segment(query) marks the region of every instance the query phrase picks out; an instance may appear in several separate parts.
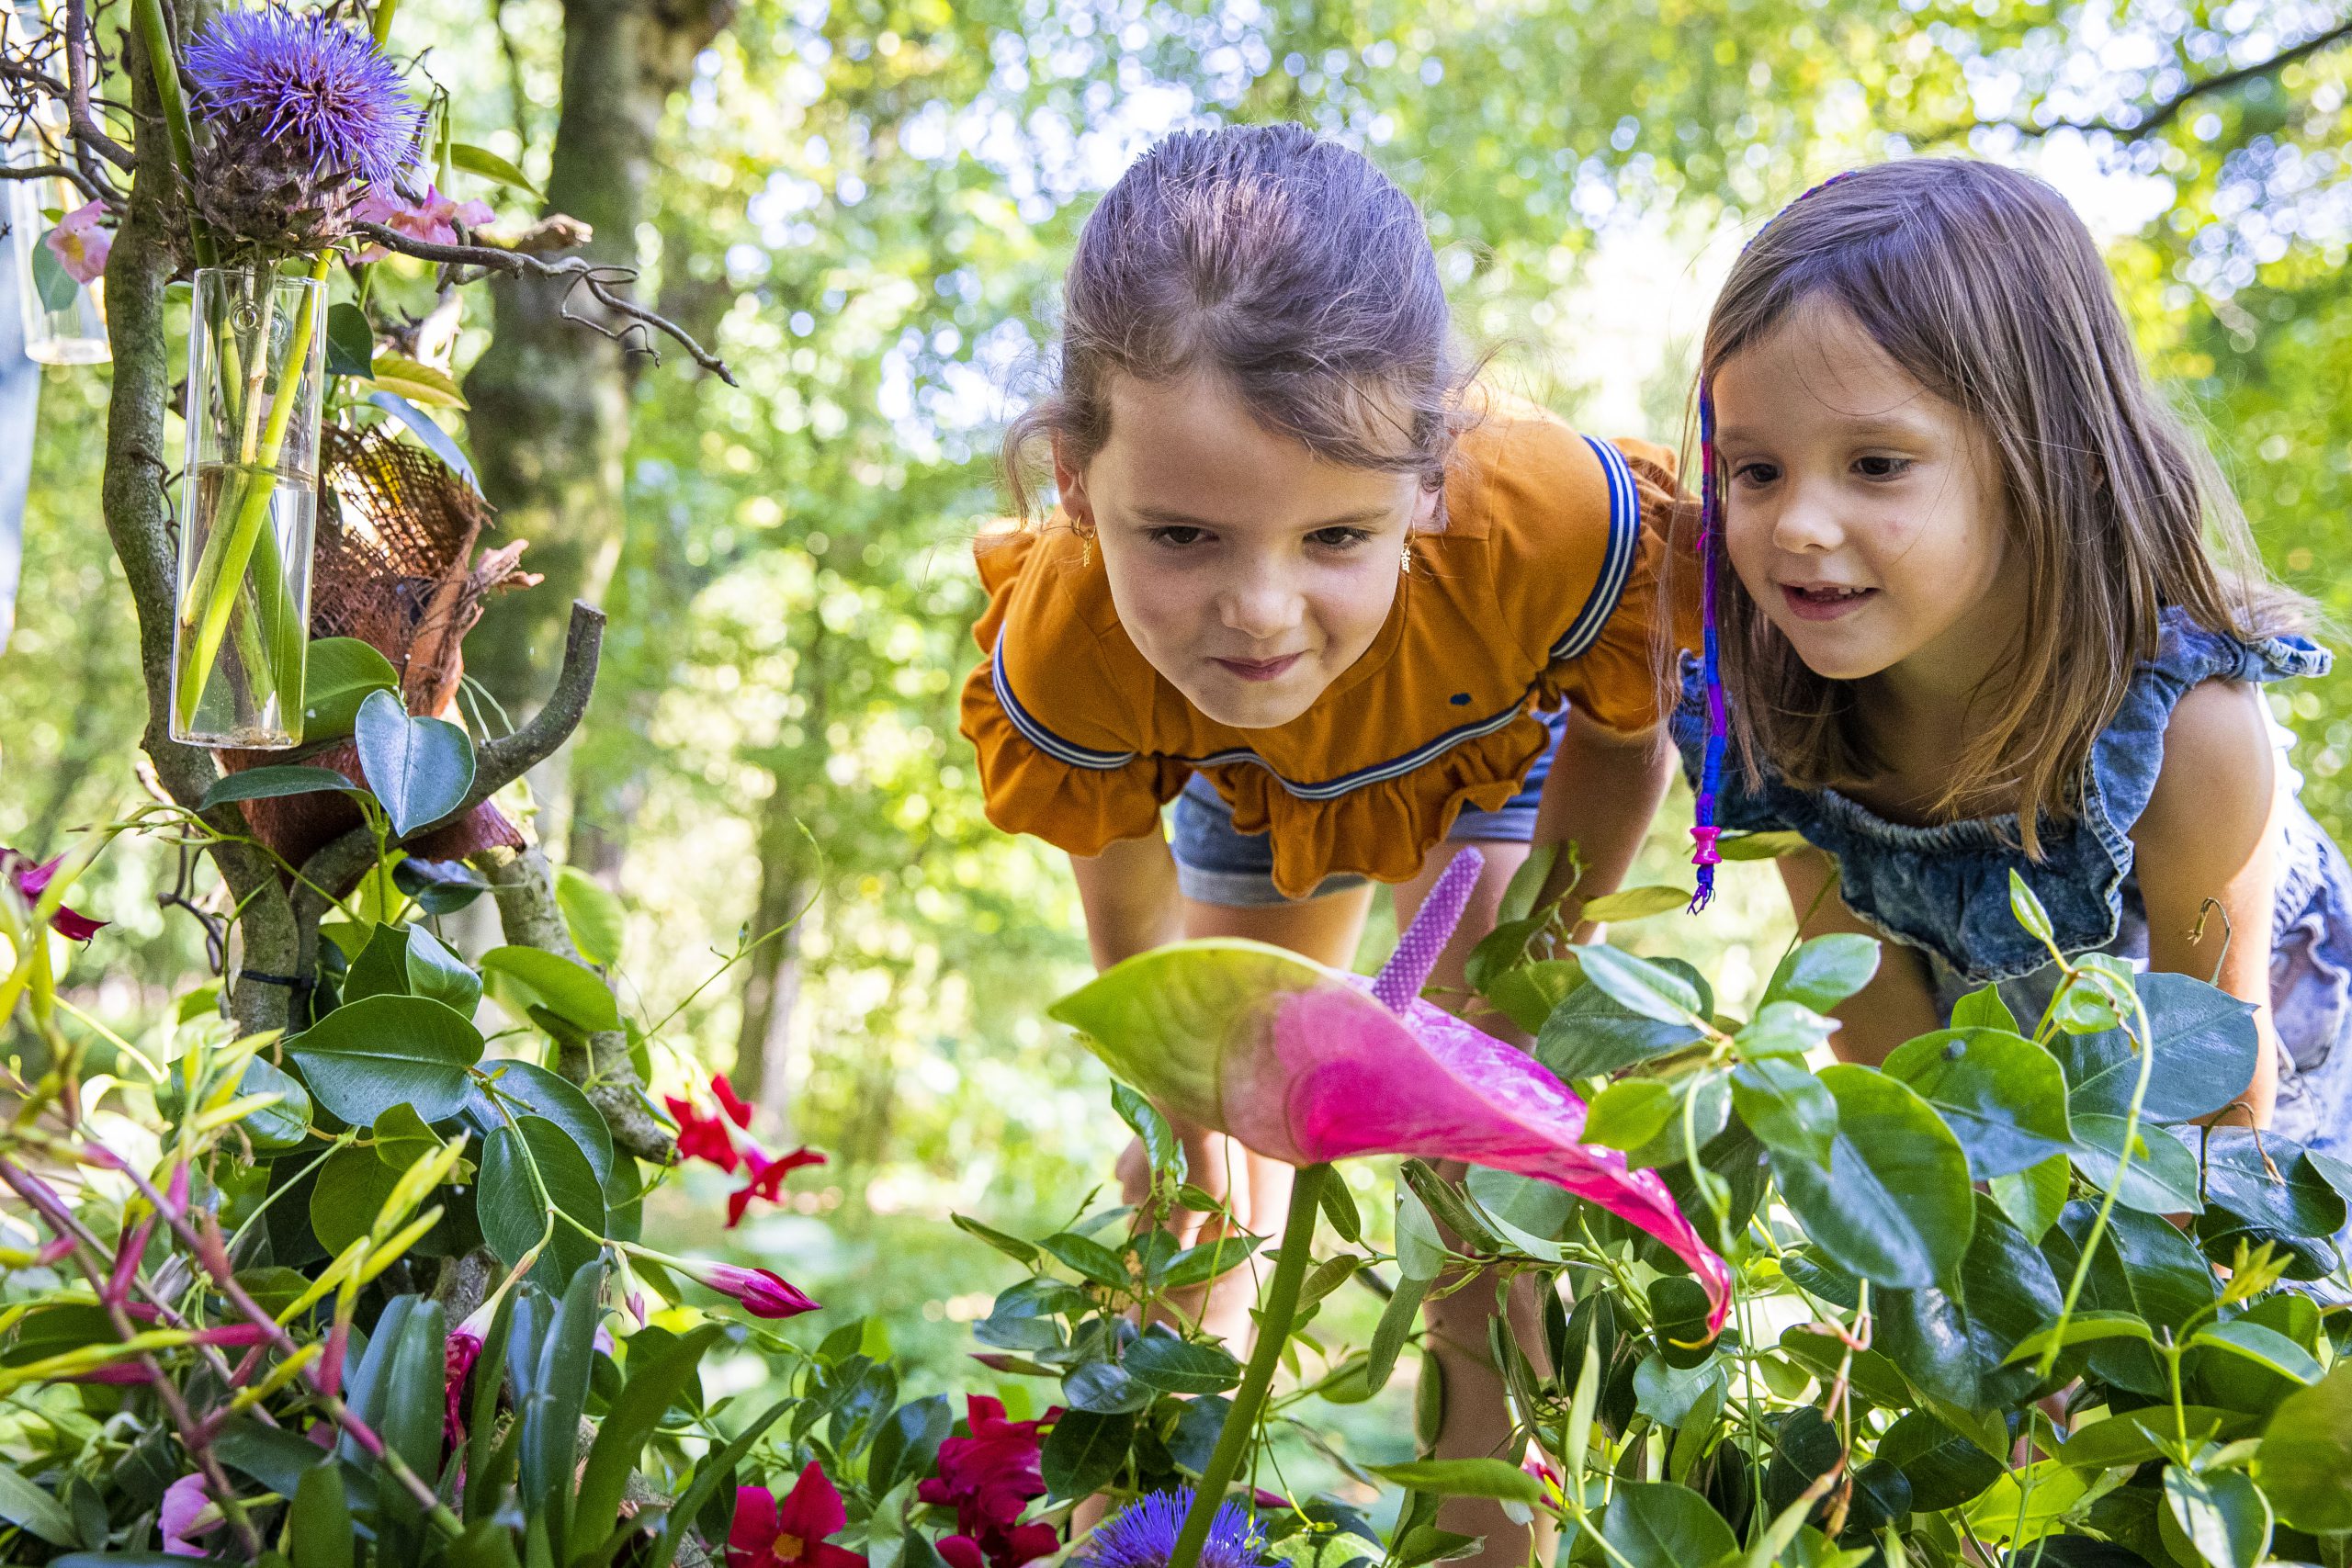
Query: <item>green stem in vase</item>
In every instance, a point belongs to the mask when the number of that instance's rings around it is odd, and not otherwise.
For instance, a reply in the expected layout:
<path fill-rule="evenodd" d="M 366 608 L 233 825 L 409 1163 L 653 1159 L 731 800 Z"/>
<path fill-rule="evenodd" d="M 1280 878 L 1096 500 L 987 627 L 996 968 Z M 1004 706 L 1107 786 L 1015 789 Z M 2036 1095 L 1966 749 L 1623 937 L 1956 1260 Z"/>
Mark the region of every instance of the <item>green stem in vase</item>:
<path fill-rule="evenodd" d="M 1304 1167 L 1295 1171 L 1286 1220 L 1272 1274 L 1259 1316 L 1256 1343 L 1170 1559 L 1169 1568 L 1195 1568 L 1216 1515 L 1253 1438 L 1295 1319 L 1319 1210 L 1321 1188 L 1332 1172 L 1328 1163 Z"/>
<path fill-rule="evenodd" d="M 310 276 L 316 288 L 307 290 L 291 326 L 288 349 L 268 416 L 249 459 L 232 466 L 240 485 L 231 524 L 209 536 L 178 617 L 183 637 L 175 715 L 180 728 L 189 729 L 216 661 L 243 580 L 277 491 L 274 471 L 306 379 L 302 372 L 317 326 L 318 307 L 334 253 L 330 248 L 314 258 Z M 264 620 L 279 626 L 290 616 L 281 570 L 255 587 L 261 594 L 282 602 L 268 606 Z M 281 664 L 286 637 L 273 637 L 271 664 Z M 266 671 L 281 694 L 288 668 Z M 274 288 L 274 274 L 260 273 L 264 288 Z M 266 357 L 266 342 L 255 344 L 256 355 Z M 275 539 L 264 558 L 276 560 Z"/>

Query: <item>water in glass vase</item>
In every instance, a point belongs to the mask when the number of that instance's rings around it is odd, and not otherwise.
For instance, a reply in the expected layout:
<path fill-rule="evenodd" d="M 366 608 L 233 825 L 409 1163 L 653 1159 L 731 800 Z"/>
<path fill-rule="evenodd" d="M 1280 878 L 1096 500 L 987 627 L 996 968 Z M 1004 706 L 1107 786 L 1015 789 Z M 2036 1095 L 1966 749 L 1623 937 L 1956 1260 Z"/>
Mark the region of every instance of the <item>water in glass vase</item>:
<path fill-rule="evenodd" d="M 179 601 L 182 612 L 175 640 L 172 733 L 175 739 L 213 747 L 285 749 L 301 740 L 308 593 L 316 497 L 316 479 L 294 470 L 211 461 L 196 466 L 187 481 Z"/>

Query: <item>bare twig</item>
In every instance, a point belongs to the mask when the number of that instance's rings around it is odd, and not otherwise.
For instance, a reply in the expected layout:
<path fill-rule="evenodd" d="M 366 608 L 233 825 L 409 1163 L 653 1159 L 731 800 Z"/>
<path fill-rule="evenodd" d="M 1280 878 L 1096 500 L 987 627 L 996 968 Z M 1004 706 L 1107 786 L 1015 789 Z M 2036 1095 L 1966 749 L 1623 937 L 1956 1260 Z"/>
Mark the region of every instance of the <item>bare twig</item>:
<path fill-rule="evenodd" d="M 96 120 L 90 99 L 89 29 L 85 0 L 68 0 L 64 39 L 68 85 L 66 96 L 71 133 L 78 142 L 126 172 L 133 166 L 132 153 L 106 133 Z"/>
<path fill-rule="evenodd" d="M 0 165 L 0 180 L 17 181 L 43 178 L 61 178 L 70 182 L 93 199 L 106 202 L 111 207 L 119 207 L 123 199 L 119 195 L 80 169 L 63 164 L 51 163 L 35 164 Z"/>
<path fill-rule="evenodd" d="M 565 308 L 563 315 L 618 341 L 636 333 L 639 350 L 660 359 L 651 339 L 655 331 L 674 340 L 705 369 L 732 386 L 737 384 L 724 360 L 703 347 L 689 333 L 660 313 L 616 290 L 636 276 L 635 268 L 599 264 L 576 255 L 551 262 L 519 251 L 480 244 L 446 244 L 420 240 L 379 224 L 362 222 L 352 225 L 352 231 L 398 254 L 450 266 L 476 267 L 510 276 L 569 280 L 573 290 L 582 289 L 628 324 L 615 329 Z"/>

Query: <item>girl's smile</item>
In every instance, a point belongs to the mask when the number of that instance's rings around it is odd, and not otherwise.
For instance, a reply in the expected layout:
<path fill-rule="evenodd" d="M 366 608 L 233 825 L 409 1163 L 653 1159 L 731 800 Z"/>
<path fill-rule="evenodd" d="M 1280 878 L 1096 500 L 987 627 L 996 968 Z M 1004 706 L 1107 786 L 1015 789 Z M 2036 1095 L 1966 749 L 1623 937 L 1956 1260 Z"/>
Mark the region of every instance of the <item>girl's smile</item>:
<path fill-rule="evenodd" d="M 1408 528 L 1432 516 L 1437 497 L 1412 473 L 1342 466 L 1320 459 L 1296 440 L 1265 427 L 1222 381 L 1198 373 L 1155 383 L 1117 375 L 1107 388 L 1109 435 L 1089 463 L 1073 469 L 1057 448 L 1057 479 L 1069 516 L 1095 531 L 1121 626 L 1150 664 L 1207 717 L 1239 729 L 1274 728 L 1302 715 L 1374 644 L 1396 598 L 1401 552 Z"/>

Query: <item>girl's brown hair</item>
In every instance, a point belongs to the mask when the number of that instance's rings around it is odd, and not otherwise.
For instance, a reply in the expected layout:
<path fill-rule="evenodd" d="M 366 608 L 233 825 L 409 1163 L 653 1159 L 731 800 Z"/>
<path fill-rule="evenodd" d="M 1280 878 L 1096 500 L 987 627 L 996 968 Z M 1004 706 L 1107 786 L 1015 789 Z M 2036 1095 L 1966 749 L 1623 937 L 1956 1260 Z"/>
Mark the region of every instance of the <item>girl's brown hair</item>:
<path fill-rule="evenodd" d="M 1256 419 L 1334 464 L 1417 473 L 1434 489 L 1453 442 L 1452 415 L 1464 376 L 1451 347 L 1449 310 L 1422 219 L 1413 203 L 1365 156 L 1291 123 L 1181 132 L 1159 141 L 1114 185 L 1085 223 L 1066 277 L 1057 390 L 1015 420 L 1005 439 L 1004 466 L 1016 513 L 1027 513 L 1033 496 L 1025 470 L 1040 437 L 1058 438 L 1067 460 L 1084 464 L 1109 438 L 1108 381 L 1115 372 L 1152 382 L 1205 370 L 1231 388 Z"/>
<path fill-rule="evenodd" d="M 2161 611 L 2177 605 L 2205 628 L 2253 639 L 2298 622 L 2301 603 L 2270 584 L 2256 562 L 2242 513 L 2210 456 L 2150 385 L 2093 238 L 2061 196 L 2039 178 L 1987 163 L 1923 158 L 1860 169 L 1792 204 L 1758 235 L 1734 267 L 1709 321 L 1701 363 L 1704 378 L 1807 309 L 1842 309 L 1909 377 L 1978 422 L 1995 454 L 2015 547 L 2028 565 L 2023 637 L 1989 675 L 1966 716 L 1971 737 L 1934 814 L 1979 813 L 1987 797 L 2017 800 L 2022 847 L 2039 855 L 2038 818 L 2064 822 L 2077 815 L 2092 742 L 2120 709 L 2135 663 L 2156 651 Z M 1814 674 L 1762 613 L 1716 551 L 1720 655 L 1736 745 L 1751 768 L 1760 756 L 1800 788 L 1861 784 L 1881 769 L 1858 719 L 1855 684 Z"/>

